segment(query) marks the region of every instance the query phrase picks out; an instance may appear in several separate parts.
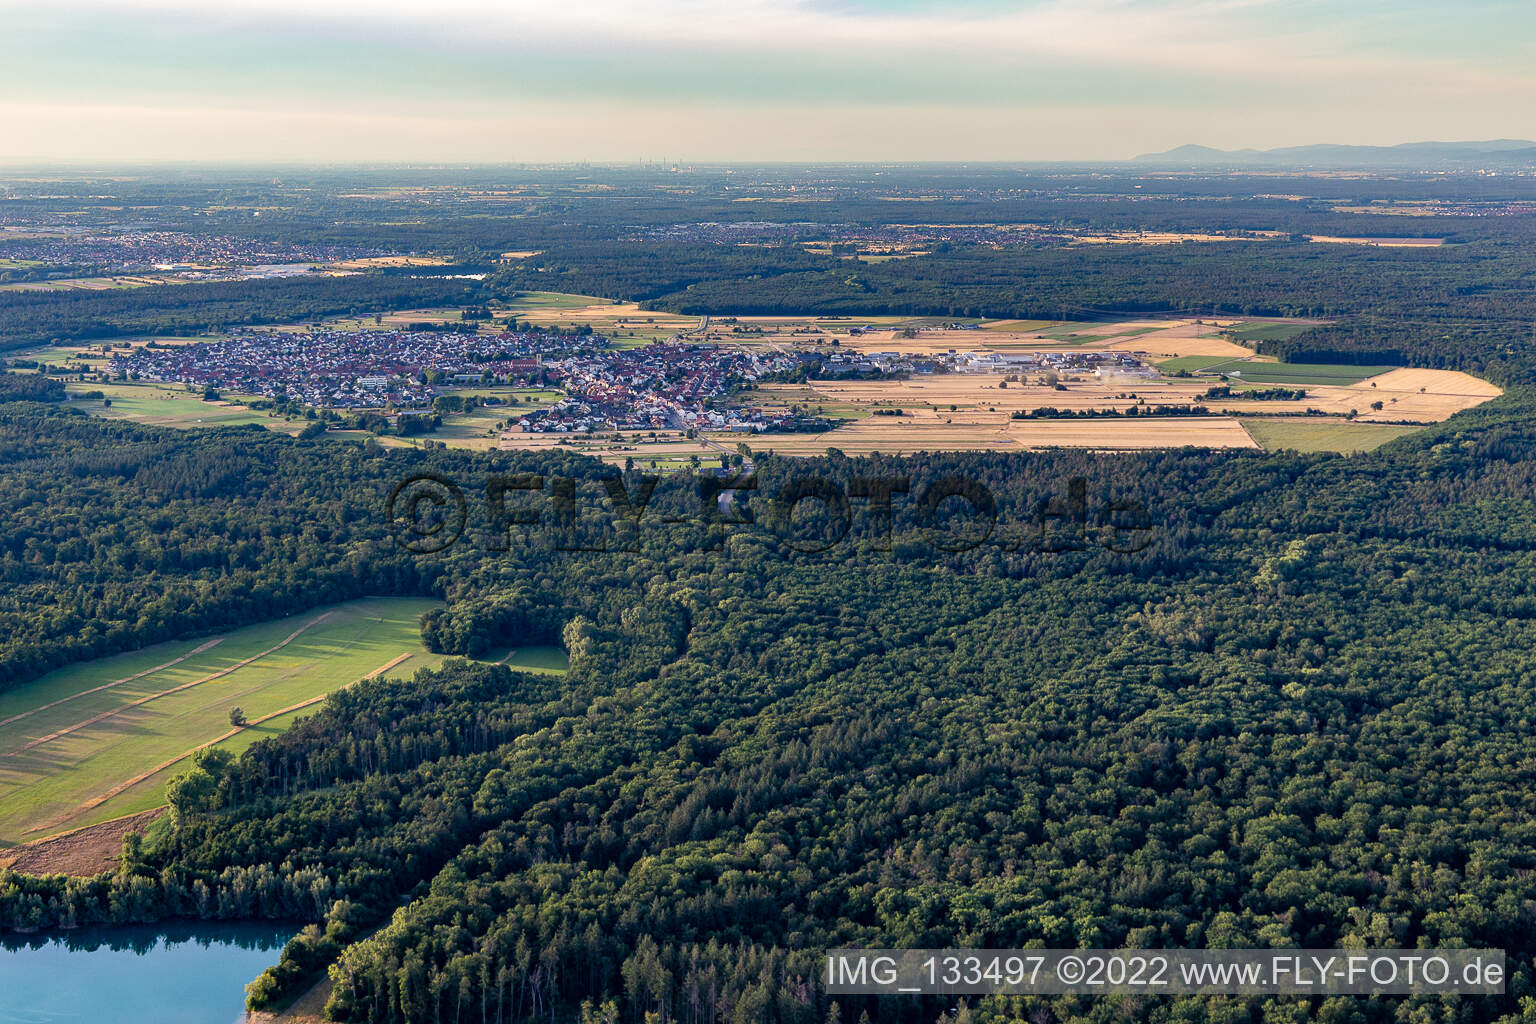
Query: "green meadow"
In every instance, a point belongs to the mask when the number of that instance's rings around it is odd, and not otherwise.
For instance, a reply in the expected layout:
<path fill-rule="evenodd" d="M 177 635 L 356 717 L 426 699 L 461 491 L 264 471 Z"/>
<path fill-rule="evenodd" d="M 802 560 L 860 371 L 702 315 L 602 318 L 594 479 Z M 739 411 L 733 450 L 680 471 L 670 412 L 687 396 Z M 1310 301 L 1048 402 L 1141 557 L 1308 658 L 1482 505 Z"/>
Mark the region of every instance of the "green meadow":
<path fill-rule="evenodd" d="M 1204 369 L 1219 373 L 1238 373 L 1243 381 L 1266 384 L 1322 385 L 1349 385 L 1397 368 L 1393 366 L 1358 366 L 1333 364 L 1279 363 L 1237 361 L 1229 364 L 1218 364 Z"/>
<path fill-rule="evenodd" d="M 66 389 L 74 406 L 92 414 L 114 419 L 124 419 L 150 425 L 183 428 L 232 426 L 255 424 L 274 430 L 297 434 L 307 421 L 287 419 L 237 405 L 202 401 L 201 392 L 188 392 L 178 385 L 139 383 L 70 383 Z M 111 401 L 110 407 L 100 400 L 80 397 L 89 392 L 100 392 Z"/>
<path fill-rule="evenodd" d="M 1325 452 L 1348 453 L 1370 451 L 1389 441 L 1425 428 L 1417 426 L 1294 419 L 1244 419 L 1240 421 L 1249 434 L 1267 451 L 1293 450 L 1304 453 Z"/>
<path fill-rule="evenodd" d="M 66 667 L 21 688 L 0 695 L 0 847 L 159 806 L 168 779 L 185 768 L 184 755 L 231 732 L 230 709 L 239 706 L 253 725 L 220 742 L 235 752 L 280 731 L 308 709 L 286 710 L 370 675 L 395 661 L 388 674 L 410 674 L 444 659 L 425 650 L 419 636 L 419 616 L 438 602 L 419 598 L 372 598 L 319 608 L 210 637 L 175 642 Z M 521 653 L 529 669 L 560 668 L 558 653 L 532 647 Z"/>

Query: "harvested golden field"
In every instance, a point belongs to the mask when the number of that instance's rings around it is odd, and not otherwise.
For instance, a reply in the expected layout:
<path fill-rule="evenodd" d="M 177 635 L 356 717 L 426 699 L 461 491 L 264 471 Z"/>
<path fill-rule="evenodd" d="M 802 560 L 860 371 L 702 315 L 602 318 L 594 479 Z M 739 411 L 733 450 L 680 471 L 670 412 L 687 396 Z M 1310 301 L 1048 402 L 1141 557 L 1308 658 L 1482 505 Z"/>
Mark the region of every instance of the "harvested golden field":
<path fill-rule="evenodd" d="M 930 420 L 918 422 L 871 417 L 843 425 L 831 431 L 818 434 L 760 434 L 747 439 L 754 451 L 771 451 L 780 455 L 809 456 L 824 454 L 830 446 L 851 455 L 879 453 L 891 454 L 924 451 L 1016 450 L 1020 447 L 1008 436 L 1005 422 L 947 424 Z"/>
<path fill-rule="evenodd" d="M 597 333 L 609 336 L 617 347 L 663 340 L 699 329 L 701 317 L 643 310 L 635 303 L 598 302 L 590 300 L 585 304 L 566 305 L 544 298 L 551 293 L 534 293 L 512 300 L 505 315 L 498 309 L 496 329 L 503 329 L 509 320 L 530 324 L 537 328 L 559 328 L 566 331 L 585 325 Z"/>
<path fill-rule="evenodd" d="M 1013 451 L 1057 447 L 1076 447 L 1100 450 L 1129 450 L 1190 445 L 1221 448 L 1257 448 L 1257 444 L 1237 421 L 1223 416 L 1181 418 L 1044 420 L 950 423 L 870 417 L 821 434 L 762 434 L 748 439 L 754 450 L 770 450 L 781 455 L 822 455 L 830 446 L 848 454 L 905 453 L 928 451 Z"/>
<path fill-rule="evenodd" d="M 1210 381 L 1125 379 L 1121 380 L 1078 379 L 1063 373 L 1064 391 L 1037 382 L 1022 383 L 994 374 L 948 374 L 898 381 L 809 381 L 810 389 L 830 403 L 870 410 L 878 408 L 902 408 L 917 417 L 930 418 L 935 415 L 958 422 L 985 422 L 1008 418 L 1012 412 L 1046 408 L 1067 410 L 1126 409 L 1144 400 L 1147 405 L 1195 404 L 1210 385 Z M 880 417 L 899 420 L 907 417 Z"/>
<path fill-rule="evenodd" d="M 1215 378 L 1103 378 L 1063 371 L 1059 390 L 1032 373 L 1011 381 L 1001 374 L 944 374 L 900 380 L 812 380 L 794 398 L 807 407 L 813 394 L 826 409 L 867 414 L 865 418 L 825 434 L 773 439 L 772 446 L 783 452 L 810 453 L 832 446 L 848 451 L 966 450 L 1050 446 L 1141 448 L 1194 444 L 1221 447 L 1255 447 L 1234 417 L 1276 417 L 1273 423 L 1307 422 L 1300 414 L 1312 408 L 1342 419 L 1353 411 L 1359 423 L 1433 423 L 1498 396 L 1500 388 L 1455 371 L 1397 369 L 1350 385 L 1307 385 L 1303 400 L 1246 399 L 1240 384 L 1234 398 L 1204 399 Z M 1221 415 L 1193 418 L 1161 417 L 1014 419 L 1013 413 L 1044 409 L 1068 411 L 1124 410 L 1139 404 L 1149 406 L 1201 405 Z M 1172 336 L 1176 355 L 1188 355 L 1187 342 L 1229 344 L 1220 340 Z"/>
<path fill-rule="evenodd" d="M 1502 390 L 1491 383 L 1458 371 L 1404 368 L 1383 373 L 1347 387 L 1308 388 L 1308 405 L 1332 412 L 1345 413 L 1357 409 L 1359 420 L 1369 422 L 1410 421 L 1420 423 L 1439 422 L 1458 412 L 1475 407 L 1502 394 Z M 1372 409 L 1372 403 L 1383 402 L 1381 410 Z"/>
<path fill-rule="evenodd" d="M 1184 356 L 1228 356 L 1232 358 L 1247 358 L 1254 354 L 1252 349 L 1221 337 L 1215 324 L 1198 324 L 1187 321 L 1175 321 L 1156 331 L 1137 335 L 1110 338 L 1101 347 L 1106 349 L 1144 354 L 1149 360 L 1156 361 Z"/>
<path fill-rule="evenodd" d="M 428 256 L 389 256 L 385 257 L 367 257 L 335 262 L 325 265 L 330 270 L 359 271 L 387 267 L 410 267 L 447 265 L 452 261 L 446 257 Z"/>
<path fill-rule="evenodd" d="M 1108 450 L 1129 450 L 1185 446 L 1189 445 L 1219 448 L 1255 448 L 1260 447 L 1236 420 L 1226 417 L 1210 417 L 1125 419 L 1016 421 L 1011 425 L 1010 435 L 1024 447 L 1081 447 Z"/>
<path fill-rule="evenodd" d="M 1220 337 L 1220 331 L 1242 321 L 1140 320 L 1113 322 L 1054 322 L 1007 320 L 979 321 L 974 329 L 950 329 L 939 326 L 921 326 L 909 331 L 900 324 L 856 336 L 839 338 L 841 347 L 861 352 L 890 352 L 916 354 L 995 350 L 1070 351 L 1110 350 L 1143 353 L 1152 361 L 1189 355 L 1251 357 L 1253 350 Z"/>
<path fill-rule="evenodd" d="M 1311 242 L 1318 243 L 1348 244 L 1385 247 L 1419 248 L 1439 247 L 1445 244 L 1445 240 L 1441 238 L 1395 237 L 1357 237 L 1312 235 L 1308 237 Z"/>
<path fill-rule="evenodd" d="M 1474 397 L 1484 401 L 1502 395 L 1502 389 L 1491 383 L 1459 371 L 1411 368 L 1400 368 L 1375 376 L 1355 386 L 1369 388 L 1373 383 L 1379 389 L 1395 393 L 1424 391 L 1445 396 Z"/>
<path fill-rule="evenodd" d="M 811 381 L 808 390 L 825 400 L 827 408 L 869 410 L 900 407 L 917 419 L 939 416 L 956 424 L 1006 420 L 1013 412 L 1047 408 L 1066 410 L 1123 410 L 1135 405 L 1202 405 L 1219 412 L 1243 415 L 1293 415 L 1309 408 L 1340 416 L 1356 410 L 1361 421 L 1434 423 L 1502 394 L 1498 387 L 1456 371 L 1396 369 L 1350 386 L 1308 386 L 1303 400 L 1203 399 L 1213 379 L 1110 380 L 1062 378 L 1066 391 L 1031 383 L 1007 382 L 1001 375 L 965 374 L 939 375 L 902 381 Z M 1370 409 L 1373 401 L 1383 401 L 1382 411 Z M 909 417 L 879 417 L 898 422 Z"/>

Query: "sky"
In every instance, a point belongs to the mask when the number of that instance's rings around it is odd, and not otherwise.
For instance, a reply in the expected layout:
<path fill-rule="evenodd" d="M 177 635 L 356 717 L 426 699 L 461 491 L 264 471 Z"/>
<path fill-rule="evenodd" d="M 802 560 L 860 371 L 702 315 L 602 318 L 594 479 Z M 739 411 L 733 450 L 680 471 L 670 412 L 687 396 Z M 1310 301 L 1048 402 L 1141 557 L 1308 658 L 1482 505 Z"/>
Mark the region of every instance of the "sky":
<path fill-rule="evenodd" d="M 291 162 L 632 162 L 1114 160 L 1184 144 L 1263 148 L 1324 142 L 1383 144 L 1425 140 L 1536 138 L 1536 7 L 1527 0 L 984 0 L 222 0 L 0 0 L 0 163 L 192 161 Z"/>

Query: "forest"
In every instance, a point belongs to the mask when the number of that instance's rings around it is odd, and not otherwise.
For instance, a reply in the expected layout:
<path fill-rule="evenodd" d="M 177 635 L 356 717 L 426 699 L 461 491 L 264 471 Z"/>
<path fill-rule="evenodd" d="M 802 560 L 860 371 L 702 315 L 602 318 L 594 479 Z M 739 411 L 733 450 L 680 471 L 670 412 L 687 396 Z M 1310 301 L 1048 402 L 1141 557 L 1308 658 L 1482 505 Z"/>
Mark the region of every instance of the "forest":
<path fill-rule="evenodd" d="M 439 277 L 404 278 L 379 274 L 353 276 L 179 285 L 100 291 L 0 292 L 0 351 L 47 345 L 56 341 L 76 341 L 157 334 L 196 335 L 247 324 L 313 321 L 327 316 L 371 314 L 405 307 L 450 305 L 463 302 L 470 293 L 465 282 Z"/>
<path fill-rule="evenodd" d="M 1106 459 L 1082 452 L 757 462 L 765 493 L 811 471 L 839 481 L 890 474 L 980 482 L 1012 519 L 1059 500 L 1077 477 L 1093 504 L 1134 498 L 1152 512 L 1152 544 L 1128 555 L 1093 544 L 942 549 L 899 516 L 888 551 L 874 535 L 804 555 L 765 527 L 709 545 L 693 529 L 642 531 L 628 550 L 577 553 L 476 538 L 429 557 L 401 551 L 378 511 L 393 480 L 423 465 L 466 484 L 496 469 L 569 477 L 595 488 L 609 469 L 573 456 L 392 453 L 248 430 L 164 432 L 17 401 L 1 409 L 5 669 L 14 684 L 55 663 L 363 593 L 433 593 L 449 601 L 423 632 L 442 651 L 558 637 L 573 659 L 569 678 L 463 663 L 342 692 L 296 728 L 235 760 L 208 754 L 172 787 L 172 828 L 127 852 L 118 872 L 85 880 L 0 874 L 0 927 L 18 928 L 175 918 L 268 917 L 312 922 L 250 991 L 253 1006 L 280 1002 L 328 968 L 336 982 L 329 1013 L 344 1021 L 520 1020 L 543 1016 L 700 1021 L 936 1020 L 947 1008 L 931 1001 L 829 1000 L 819 989 L 817 953 L 828 945 L 1285 946 L 1464 944 L 1508 948 L 1513 974 L 1507 997 L 1475 1000 L 991 998 L 966 1011 L 999 1020 L 1500 1020 L 1527 1012 L 1536 953 L 1536 764 L 1528 757 L 1536 679 L 1522 655 L 1536 639 L 1536 538 L 1529 529 L 1536 450 L 1523 390 L 1365 457 L 1261 456 L 1174 450 Z M 659 514 L 698 500 L 680 479 L 651 498 Z"/>

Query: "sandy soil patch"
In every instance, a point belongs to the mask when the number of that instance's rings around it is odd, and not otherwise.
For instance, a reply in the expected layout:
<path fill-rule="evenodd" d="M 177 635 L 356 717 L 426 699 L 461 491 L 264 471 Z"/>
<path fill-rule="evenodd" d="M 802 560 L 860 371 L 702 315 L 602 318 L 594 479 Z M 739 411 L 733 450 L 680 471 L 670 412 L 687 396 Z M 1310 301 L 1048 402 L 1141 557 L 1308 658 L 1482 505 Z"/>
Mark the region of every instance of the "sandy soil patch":
<path fill-rule="evenodd" d="M 35 875 L 58 874 L 88 876 L 115 868 L 124 837 L 129 831 L 142 832 L 167 809 L 160 807 L 77 830 L 58 836 L 28 843 L 0 853 L 0 867 Z"/>
<path fill-rule="evenodd" d="M 259 1011 L 247 1011 L 245 1024 L 327 1024 L 323 1012 L 334 985 L 328 977 L 322 977 L 318 982 L 281 1012 Z"/>

